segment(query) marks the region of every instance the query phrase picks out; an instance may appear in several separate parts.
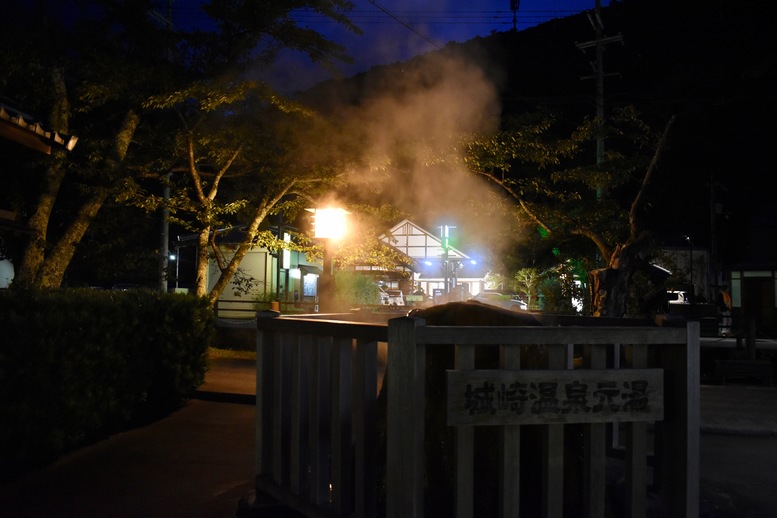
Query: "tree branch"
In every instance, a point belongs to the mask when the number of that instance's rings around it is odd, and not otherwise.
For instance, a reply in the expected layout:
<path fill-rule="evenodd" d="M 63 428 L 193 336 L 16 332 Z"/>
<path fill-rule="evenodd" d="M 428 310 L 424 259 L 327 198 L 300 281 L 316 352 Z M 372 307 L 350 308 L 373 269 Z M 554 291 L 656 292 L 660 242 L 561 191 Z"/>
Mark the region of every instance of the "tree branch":
<path fill-rule="evenodd" d="M 629 214 L 629 223 L 631 240 L 636 240 L 640 231 L 637 226 L 637 210 L 642 207 L 643 196 L 647 188 L 651 181 L 659 160 L 663 152 L 668 136 L 670 130 L 677 116 L 672 116 L 667 123 L 663 133 L 658 143 L 655 151 L 647 170 L 641 186 L 631 206 Z"/>
<path fill-rule="evenodd" d="M 491 174 L 481 171 L 472 171 L 477 175 L 482 176 L 501 187 L 506 192 L 517 201 L 519 205 L 529 218 L 547 232 L 552 234 L 552 230 L 528 205 L 528 204 L 518 192 L 513 189 L 502 179 L 497 178 Z"/>
<path fill-rule="evenodd" d="M 209 201 L 213 201 L 217 195 L 219 183 L 220 181 L 226 173 L 242 151 L 243 147 L 241 144 L 232 154 L 231 156 L 221 169 L 219 170 L 214 179 L 209 192 L 208 197 Z"/>

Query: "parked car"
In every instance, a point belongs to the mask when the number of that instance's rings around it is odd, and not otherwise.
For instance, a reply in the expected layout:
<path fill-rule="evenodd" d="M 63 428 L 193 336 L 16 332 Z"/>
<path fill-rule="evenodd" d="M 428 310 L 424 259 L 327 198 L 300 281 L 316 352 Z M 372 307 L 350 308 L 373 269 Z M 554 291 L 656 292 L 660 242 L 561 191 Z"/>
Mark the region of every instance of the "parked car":
<path fill-rule="evenodd" d="M 484 303 L 512 310 L 522 310 L 524 311 L 528 309 L 528 304 L 516 296 L 498 291 L 494 290 L 484 290 L 470 299 Z"/>
<path fill-rule="evenodd" d="M 688 293 L 684 291 L 667 291 L 667 300 L 669 304 L 690 304 L 690 299 Z"/>
<path fill-rule="evenodd" d="M 400 306 L 404 306 L 405 304 L 404 296 L 401 290 L 397 289 L 382 289 L 380 293 L 381 304 L 385 305 Z"/>

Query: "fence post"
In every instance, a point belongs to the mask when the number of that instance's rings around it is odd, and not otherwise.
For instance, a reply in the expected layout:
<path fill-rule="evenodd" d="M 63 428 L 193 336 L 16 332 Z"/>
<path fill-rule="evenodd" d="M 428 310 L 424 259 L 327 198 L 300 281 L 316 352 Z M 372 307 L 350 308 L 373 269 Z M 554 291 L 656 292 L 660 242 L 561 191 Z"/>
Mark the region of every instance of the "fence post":
<path fill-rule="evenodd" d="M 665 391 L 665 417 L 663 422 L 661 476 L 663 512 L 661 516 L 682 518 L 699 516 L 699 451 L 700 429 L 700 323 L 696 321 L 688 321 L 686 331 L 686 343 L 673 346 L 665 346 L 666 350 L 662 351 L 662 362 L 664 369 Z"/>
<path fill-rule="evenodd" d="M 263 319 L 274 318 L 280 315 L 276 311 L 257 312 L 256 357 L 256 407 L 255 430 L 255 472 L 257 477 L 269 474 L 272 468 L 272 454 L 273 450 L 272 439 L 273 397 L 273 339 L 272 332 L 264 329 L 261 323 Z"/>
<path fill-rule="evenodd" d="M 416 327 L 423 324 L 423 320 L 409 317 L 400 317 L 388 321 L 387 396 L 387 446 L 386 485 L 387 516 L 408 518 L 424 516 L 423 500 L 424 444 L 424 347 L 416 345 Z"/>

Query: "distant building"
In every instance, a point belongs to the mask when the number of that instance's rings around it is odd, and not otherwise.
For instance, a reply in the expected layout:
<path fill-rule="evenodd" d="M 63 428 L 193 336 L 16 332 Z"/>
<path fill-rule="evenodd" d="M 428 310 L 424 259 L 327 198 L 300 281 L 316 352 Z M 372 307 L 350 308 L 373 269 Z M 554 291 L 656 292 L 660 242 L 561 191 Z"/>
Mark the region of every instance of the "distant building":
<path fill-rule="evenodd" d="M 277 254 L 265 248 L 254 248 L 248 252 L 241 262 L 238 273 L 224 290 L 218 300 L 218 316 L 225 318 L 252 318 L 255 311 L 257 301 L 277 301 L 293 305 L 312 312 L 316 301 L 318 277 L 322 271 L 320 264 L 308 262 L 304 253 L 284 249 Z M 225 238 L 219 247 L 224 260 L 230 260 L 235 249 L 234 243 L 241 234 L 239 229 L 233 232 L 234 239 Z M 207 286 L 209 291 L 220 278 L 220 271 L 214 257 L 209 259 Z M 272 230 L 283 239 L 288 241 L 292 238 L 289 233 L 276 227 Z"/>
<path fill-rule="evenodd" d="M 481 292 L 485 283 L 485 272 L 482 265 L 478 265 L 467 254 L 445 243 L 444 237 L 432 233 L 409 220 L 404 219 L 378 238 L 410 257 L 416 264 L 412 279 L 411 292 L 422 291 L 427 296 L 434 297 L 437 303 L 443 300 L 465 300 Z"/>
<path fill-rule="evenodd" d="M 444 247 L 442 239 L 408 220 L 403 220 L 380 236 L 379 240 L 412 259 L 413 268 L 398 266 L 396 270 L 388 270 L 368 265 L 354 265 L 353 270 L 368 276 L 387 289 L 400 289 L 409 302 L 415 301 L 414 293 L 422 292 L 426 298 L 436 296 L 437 302 L 454 299 L 466 300 L 483 290 L 485 273 L 480 265 L 474 265 L 468 255 L 453 247 Z M 251 318 L 256 307 L 256 301 L 279 301 L 284 305 L 293 304 L 302 310 L 313 311 L 318 293 L 319 276 L 322 272 L 322 264 L 308 262 L 305 254 L 288 250 L 276 254 L 265 248 L 256 248 L 248 252 L 241 263 L 239 278 L 233 279 L 218 300 L 218 315 L 225 318 Z M 208 271 L 208 289 L 212 288 L 220 274 L 215 259 L 210 259 Z M 225 260 L 229 260 L 235 247 L 227 236 L 220 246 Z M 291 239 L 290 234 L 281 232 L 282 238 Z M 231 241 L 237 241 L 239 229 Z"/>

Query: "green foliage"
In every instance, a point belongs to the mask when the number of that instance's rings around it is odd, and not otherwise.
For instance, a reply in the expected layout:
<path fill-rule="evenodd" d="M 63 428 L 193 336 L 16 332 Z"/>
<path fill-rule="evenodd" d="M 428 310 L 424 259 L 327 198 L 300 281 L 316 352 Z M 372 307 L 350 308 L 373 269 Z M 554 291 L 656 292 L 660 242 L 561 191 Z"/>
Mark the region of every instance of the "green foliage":
<path fill-rule="evenodd" d="M 374 305 L 379 303 L 379 288 L 370 277 L 354 271 L 339 271 L 335 274 L 336 292 L 336 298 L 343 306 L 352 307 L 363 305 Z"/>
<path fill-rule="evenodd" d="M 285 175 L 301 180 L 324 167 L 294 166 L 293 155 L 301 148 L 288 140 L 293 132 L 279 119 L 306 119 L 313 115 L 298 104 L 284 98 L 263 82 L 246 80 L 244 72 L 258 65 L 269 65 L 281 49 L 292 49 L 325 64 L 348 61 L 344 48 L 317 32 L 301 25 L 289 13 L 308 8 L 348 30 L 360 32 L 345 15 L 354 5 L 346 0 L 316 0 L 264 2 L 247 0 L 209 2 L 203 7 L 211 22 L 191 32 L 168 23 L 152 2 L 87 0 L 79 4 L 77 17 L 63 15 L 73 6 L 55 3 L 14 2 L 4 7 L 7 18 L 19 21 L 0 33 L 0 91 L 20 108 L 47 122 L 55 131 L 79 136 L 78 146 L 70 153 L 59 152 L 45 158 L 25 156 L 21 163 L 34 172 L 2 179 L 10 192 L 3 193 L 3 206 L 29 216 L 42 207 L 33 230 L 49 240 L 18 264 L 21 282 L 58 286 L 75 250 L 109 190 L 116 200 L 153 212 L 163 207 L 162 184 L 172 187 L 173 196 L 169 203 L 173 222 L 195 231 L 211 225 L 244 223 L 251 216 L 248 206 L 264 192 L 271 193 L 256 210 L 268 212 L 288 185 L 278 187 Z M 229 167 L 233 177 L 247 180 L 225 188 L 219 198 L 192 204 L 198 187 L 186 182 L 189 167 L 202 172 L 205 192 L 216 183 L 214 167 Z M 11 255 L 20 259 L 26 243 L 14 241 Z M 41 282 L 36 276 L 43 265 L 56 274 Z M 37 207 L 43 189 L 52 199 Z M 239 163 L 230 164 L 230 158 L 241 147 Z M 189 141 L 198 146 L 189 162 Z M 20 163 L 6 169 L 19 171 Z"/>
<path fill-rule="evenodd" d="M 484 280 L 488 289 L 503 289 L 506 283 L 506 279 L 504 275 L 500 273 L 491 271 L 486 274 L 486 275 Z"/>
<path fill-rule="evenodd" d="M 503 130 L 493 135 L 478 135 L 462 141 L 463 161 L 472 171 L 499 186 L 513 199 L 521 210 L 521 217 L 534 222 L 545 235 L 555 237 L 555 244 L 567 242 L 567 251 L 560 247 L 565 258 L 580 257 L 580 246 L 587 241 L 587 255 L 591 256 L 596 249 L 606 257 L 615 244 L 623 242 L 628 236 L 628 213 L 630 205 L 639 189 L 650 155 L 645 153 L 656 137 L 632 108 L 622 108 L 609 113 L 607 128 L 601 128 L 596 120 L 586 120 L 576 128 L 570 129 L 550 114 L 539 112 L 525 116 L 519 120 L 507 121 Z M 600 164 L 591 164 L 596 137 L 601 130 L 608 135 L 608 154 Z M 575 250 L 568 249 L 574 242 Z"/>
<path fill-rule="evenodd" d="M 0 334 L 4 337 L 0 349 L 0 420 L 3 424 L 0 436 L 0 477 L 6 478 L 23 470 L 52 461 L 62 454 L 143 421 L 160 416 L 176 408 L 203 383 L 206 367 L 206 351 L 213 334 L 214 320 L 208 304 L 194 297 L 141 290 L 119 292 L 84 289 L 47 291 L 13 289 L 0 292 Z"/>
<path fill-rule="evenodd" d="M 579 315 L 580 312 L 573 302 L 583 302 L 585 299 L 585 289 L 579 284 L 579 280 L 572 274 L 570 269 L 563 266 L 555 270 L 544 272 L 540 279 L 538 288 L 540 295 L 540 309 L 547 313 L 571 315 Z"/>
<path fill-rule="evenodd" d="M 523 268 L 514 274 L 511 284 L 511 288 L 516 292 L 523 295 L 525 301 L 530 308 L 534 308 L 536 304 L 536 298 L 542 281 L 541 272 L 535 268 Z"/>
<path fill-rule="evenodd" d="M 518 217 L 538 229 L 539 234 L 533 232 L 521 244 L 521 250 L 505 261 L 506 265 L 568 270 L 568 261 L 575 261 L 575 277 L 583 282 L 582 293 L 588 276 L 580 268 L 584 266 L 593 271 L 605 266 L 617 272 L 625 282 L 621 285 L 612 285 L 607 298 L 611 314 L 622 314 L 627 308 L 627 285 L 641 262 L 627 259 L 639 253 L 639 247 L 644 246 L 651 229 L 646 220 L 651 193 L 648 188 L 652 166 L 660 155 L 673 119 L 667 125 L 662 135 L 658 135 L 642 120 L 634 108 L 617 108 L 607 115 L 605 126 L 599 119 L 585 120 L 576 128 L 571 128 L 561 120 L 542 112 L 523 117 L 516 122 L 504 120 L 503 129 L 492 135 L 479 135 L 462 141 L 463 160 L 473 173 L 489 180 L 511 198 L 519 210 Z M 569 299 L 570 291 L 563 281 L 559 287 L 547 281 L 545 302 L 556 311 L 566 312 L 570 310 L 562 300 Z M 597 140 L 602 134 L 608 139 L 607 154 L 594 162 Z M 588 296 L 576 297 L 600 307 L 601 300 L 589 301 Z"/>

